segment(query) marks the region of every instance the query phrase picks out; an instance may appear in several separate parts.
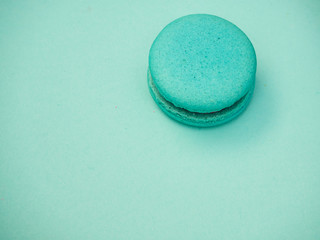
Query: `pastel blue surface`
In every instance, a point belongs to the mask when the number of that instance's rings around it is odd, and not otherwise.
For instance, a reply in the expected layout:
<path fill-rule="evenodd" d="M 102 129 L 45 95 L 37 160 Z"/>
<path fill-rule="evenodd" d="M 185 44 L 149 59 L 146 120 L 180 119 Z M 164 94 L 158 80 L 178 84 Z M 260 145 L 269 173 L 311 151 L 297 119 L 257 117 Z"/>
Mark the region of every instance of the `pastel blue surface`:
<path fill-rule="evenodd" d="M 320 66 L 320 2 L 316 0 L 270 0 L 266 1 L 248 0 L 147 0 L 70 0 L 66 1 L 48 0 L 0 0 L 0 240 L 201 240 L 320 240 Z M 192 128 L 169 119 L 153 101 L 146 83 L 147 60 L 151 44 L 162 29 L 173 19 L 192 13 L 208 13 L 220 16 L 235 23 L 245 32 L 252 42 L 258 57 L 258 64 L 255 91 L 247 111 L 234 121 L 214 128 Z"/>
<path fill-rule="evenodd" d="M 247 37 L 238 27 L 226 20 L 216 16 L 204 14 L 195 14 L 182 17 L 167 25 L 159 34 L 155 40 L 150 50 L 149 61 L 149 65 L 151 76 L 161 95 L 168 101 L 176 106 L 192 112 L 207 113 L 218 111 L 231 106 L 251 90 L 254 84 L 256 69 L 256 59 L 255 52 L 251 43 Z"/>

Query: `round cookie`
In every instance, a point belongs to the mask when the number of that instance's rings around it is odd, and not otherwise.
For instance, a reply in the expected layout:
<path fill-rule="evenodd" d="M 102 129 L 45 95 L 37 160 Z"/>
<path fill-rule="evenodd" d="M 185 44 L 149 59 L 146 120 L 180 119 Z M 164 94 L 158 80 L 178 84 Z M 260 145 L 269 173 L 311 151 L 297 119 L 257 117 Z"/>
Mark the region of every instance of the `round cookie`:
<path fill-rule="evenodd" d="M 176 120 L 189 125 L 201 127 L 215 126 L 226 122 L 238 116 L 246 107 L 250 101 L 254 89 L 256 68 L 256 57 L 254 49 L 249 39 L 240 29 L 228 21 L 213 15 L 196 14 L 179 18 L 168 25 L 162 30 L 153 43 L 149 55 L 148 84 L 152 96 L 161 109 L 169 116 Z"/>

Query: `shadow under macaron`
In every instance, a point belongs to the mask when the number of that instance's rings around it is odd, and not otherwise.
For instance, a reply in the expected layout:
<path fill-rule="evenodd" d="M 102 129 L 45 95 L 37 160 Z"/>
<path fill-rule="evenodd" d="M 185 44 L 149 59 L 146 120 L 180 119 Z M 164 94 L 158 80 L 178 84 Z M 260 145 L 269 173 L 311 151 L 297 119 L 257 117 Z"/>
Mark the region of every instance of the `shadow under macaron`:
<path fill-rule="evenodd" d="M 171 121 L 176 127 L 180 128 L 179 132 L 195 144 L 204 146 L 208 145 L 209 147 L 213 145 L 218 146 L 228 145 L 234 147 L 240 147 L 250 142 L 258 142 L 264 138 L 264 134 L 269 131 L 272 127 L 276 125 L 277 119 L 277 105 L 276 101 L 277 97 L 277 93 L 271 88 L 267 86 L 267 80 L 264 75 L 259 72 L 257 72 L 255 89 L 251 101 L 245 110 L 238 116 L 232 120 L 224 124 L 213 127 L 203 128 L 195 127 L 182 124 L 167 117 L 168 121 Z"/>

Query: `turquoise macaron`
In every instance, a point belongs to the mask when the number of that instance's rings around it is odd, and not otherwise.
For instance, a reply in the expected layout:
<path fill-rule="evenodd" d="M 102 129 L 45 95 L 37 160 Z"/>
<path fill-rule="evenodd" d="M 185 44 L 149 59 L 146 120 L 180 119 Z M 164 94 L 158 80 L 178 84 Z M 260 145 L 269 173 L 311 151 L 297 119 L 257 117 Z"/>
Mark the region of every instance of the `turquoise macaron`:
<path fill-rule="evenodd" d="M 213 15 L 203 14 L 194 14 L 179 18 L 169 24 L 161 31 L 152 44 L 149 54 L 149 65 L 147 77 L 150 92 L 157 105 L 170 117 L 184 124 L 199 127 L 210 127 L 225 123 L 233 119 L 245 110 L 250 101 L 254 91 L 256 70 L 256 55 L 252 44 L 246 35 L 236 26 L 227 20 Z"/>

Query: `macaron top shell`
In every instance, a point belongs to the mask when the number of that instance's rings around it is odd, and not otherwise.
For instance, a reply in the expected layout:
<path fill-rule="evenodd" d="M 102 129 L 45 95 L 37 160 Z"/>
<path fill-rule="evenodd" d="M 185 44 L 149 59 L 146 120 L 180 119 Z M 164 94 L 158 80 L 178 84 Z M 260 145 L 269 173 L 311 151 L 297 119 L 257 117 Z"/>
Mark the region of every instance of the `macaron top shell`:
<path fill-rule="evenodd" d="M 170 23 L 162 30 L 153 43 L 149 55 L 149 67 L 152 78 L 160 94 L 168 101 L 176 106 L 192 112 L 207 113 L 218 111 L 232 105 L 236 102 L 248 92 L 254 84 L 256 68 L 256 58 L 254 49 L 250 41 L 247 37 L 238 27 L 226 20 L 216 16 L 204 14 L 187 15 Z"/>

